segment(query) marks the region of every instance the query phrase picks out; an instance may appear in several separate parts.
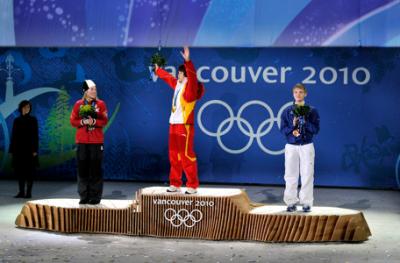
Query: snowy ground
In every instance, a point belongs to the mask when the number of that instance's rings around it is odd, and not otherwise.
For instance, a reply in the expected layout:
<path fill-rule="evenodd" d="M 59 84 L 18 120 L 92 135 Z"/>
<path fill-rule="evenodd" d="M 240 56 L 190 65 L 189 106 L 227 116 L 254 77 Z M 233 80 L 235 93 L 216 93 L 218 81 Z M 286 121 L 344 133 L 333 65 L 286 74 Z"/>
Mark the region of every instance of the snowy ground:
<path fill-rule="evenodd" d="M 0 262 L 309 262 L 400 262 L 400 191 L 362 190 L 326 188 L 319 188 L 315 190 L 316 206 L 331 206 L 354 209 L 363 211 L 372 233 L 370 240 L 360 243 L 321 243 L 279 244 L 255 242 L 227 241 L 182 240 L 95 234 L 61 234 L 42 231 L 19 229 L 15 227 L 14 222 L 23 205 L 26 200 L 11 198 L 17 192 L 17 183 L 12 181 L 0 181 Z M 75 182 L 38 182 L 34 185 L 33 199 L 62 198 L 77 198 Z M 245 188 L 253 201 L 271 204 L 282 205 L 283 187 L 244 186 L 232 185 L 220 186 L 207 185 L 207 187 Z M 136 190 L 143 187 L 153 186 L 149 184 L 126 182 L 105 182 L 103 199 L 132 199 Z"/>

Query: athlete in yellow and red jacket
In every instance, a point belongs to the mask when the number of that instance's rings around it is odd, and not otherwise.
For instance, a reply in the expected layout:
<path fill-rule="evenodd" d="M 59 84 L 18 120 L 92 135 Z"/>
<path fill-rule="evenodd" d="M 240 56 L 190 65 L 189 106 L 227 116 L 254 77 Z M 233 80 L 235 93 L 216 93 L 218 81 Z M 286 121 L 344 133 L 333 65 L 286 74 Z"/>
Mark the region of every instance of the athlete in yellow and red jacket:
<path fill-rule="evenodd" d="M 185 61 L 183 65 L 179 66 L 177 79 L 169 73 L 155 64 L 155 72 L 159 78 L 163 80 L 174 90 L 174 94 L 172 102 L 172 107 L 169 121 L 170 125 L 169 134 L 169 144 L 170 174 L 170 186 L 166 191 L 173 192 L 179 192 L 182 184 L 182 171 L 185 172 L 187 180 L 187 194 L 195 194 L 199 185 L 196 156 L 194 150 L 194 112 L 196 101 L 201 98 L 204 92 L 204 85 L 198 82 L 196 72 L 193 64 L 190 60 L 190 55 L 189 48 L 185 47 L 181 54 Z"/>

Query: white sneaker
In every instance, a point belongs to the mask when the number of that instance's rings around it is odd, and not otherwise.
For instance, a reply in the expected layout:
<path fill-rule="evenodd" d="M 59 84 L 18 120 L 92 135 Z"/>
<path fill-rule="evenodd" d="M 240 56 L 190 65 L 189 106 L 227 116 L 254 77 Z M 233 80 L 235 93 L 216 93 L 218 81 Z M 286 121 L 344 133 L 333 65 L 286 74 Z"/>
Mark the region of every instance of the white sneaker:
<path fill-rule="evenodd" d="M 180 192 L 181 191 L 180 187 L 176 187 L 176 186 L 171 185 L 167 188 L 167 192 Z"/>
<path fill-rule="evenodd" d="M 185 194 L 196 194 L 197 193 L 197 189 L 188 187 L 186 191 L 185 190 Z"/>

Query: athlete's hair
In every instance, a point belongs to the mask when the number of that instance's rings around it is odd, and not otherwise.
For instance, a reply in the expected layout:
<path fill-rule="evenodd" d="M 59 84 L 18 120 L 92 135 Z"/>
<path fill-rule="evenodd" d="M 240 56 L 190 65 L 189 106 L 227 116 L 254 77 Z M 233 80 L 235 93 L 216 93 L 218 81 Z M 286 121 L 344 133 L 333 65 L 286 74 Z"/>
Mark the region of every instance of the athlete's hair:
<path fill-rule="evenodd" d="M 179 72 L 183 72 L 184 76 L 187 77 L 186 69 L 184 65 L 183 64 L 179 66 L 178 68 L 178 72 L 181 71 Z"/>
<path fill-rule="evenodd" d="M 306 88 L 303 84 L 299 83 L 297 83 L 297 85 L 296 83 L 292 89 L 293 92 L 295 89 L 300 89 L 304 91 L 304 93 L 307 93 L 307 89 Z"/>

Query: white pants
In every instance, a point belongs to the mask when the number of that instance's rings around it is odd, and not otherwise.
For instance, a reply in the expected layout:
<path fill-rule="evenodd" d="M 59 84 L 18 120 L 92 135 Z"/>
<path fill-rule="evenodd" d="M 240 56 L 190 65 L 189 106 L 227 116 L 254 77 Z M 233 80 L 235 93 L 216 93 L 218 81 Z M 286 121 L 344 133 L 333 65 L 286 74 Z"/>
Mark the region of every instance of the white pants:
<path fill-rule="evenodd" d="M 312 206 L 313 204 L 313 195 L 314 173 L 314 166 L 315 152 L 313 143 L 303 145 L 296 145 L 286 144 L 285 149 L 285 173 L 284 177 L 285 181 L 284 202 L 288 205 L 294 205 L 300 201 L 300 204 Z M 298 199 L 298 186 L 299 174 L 301 177 L 301 188 Z"/>

